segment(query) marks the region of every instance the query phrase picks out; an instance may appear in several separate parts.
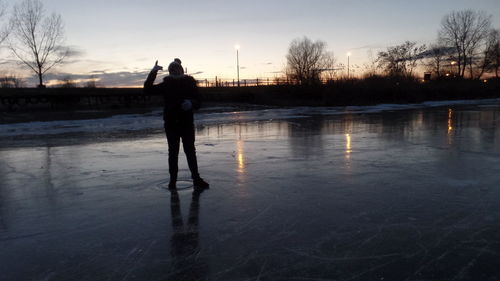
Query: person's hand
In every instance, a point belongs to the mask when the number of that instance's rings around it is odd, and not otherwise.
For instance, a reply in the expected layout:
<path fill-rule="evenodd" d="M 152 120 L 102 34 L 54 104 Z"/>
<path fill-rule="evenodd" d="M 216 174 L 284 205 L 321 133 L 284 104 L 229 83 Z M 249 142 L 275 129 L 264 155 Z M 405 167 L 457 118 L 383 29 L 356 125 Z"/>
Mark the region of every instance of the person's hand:
<path fill-rule="evenodd" d="M 154 67 L 153 67 L 152 71 L 156 71 L 156 72 L 164 69 L 163 68 L 163 67 L 159 65 L 158 64 L 158 59 L 155 63 Z"/>
<path fill-rule="evenodd" d="M 192 103 L 191 101 L 186 99 L 187 100 L 184 100 L 182 104 L 181 105 L 181 106 L 184 111 L 188 111 L 192 109 Z"/>

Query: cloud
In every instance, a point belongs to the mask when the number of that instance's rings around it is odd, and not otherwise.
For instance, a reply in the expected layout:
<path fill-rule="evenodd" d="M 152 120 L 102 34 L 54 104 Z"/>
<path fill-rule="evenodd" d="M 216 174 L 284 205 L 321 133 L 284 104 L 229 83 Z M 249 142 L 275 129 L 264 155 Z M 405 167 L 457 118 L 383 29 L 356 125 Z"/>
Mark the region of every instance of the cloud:
<path fill-rule="evenodd" d="M 150 71 L 126 71 L 114 72 L 94 71 L 88 74 L 74 74 L 61 72 L 59 73 L 49 73 L 45 75 L 44 80 L 47 85 L 55 85 L 59 83 L 59 81 L 68 80 L 72 81 L 79 86 L 83 86 L 90 81 L 96 81 L 97 86 L 102 87 L 141 87 Z M 33 75 L 27 78 L 27 80 L 30 85 L 37 85 L 37 77 Z"/>
<path fill-rule="evenodd" d="M 90 72 L 90 74 L 94 75 L 103 74 L 107 72 L 109 72 L 112 70 L 110 69 L 106 69 L 102 70 L 95 70 Z"/>
<path fill-rule="evenodd" d="M 107 72 L 110 71 L 105 69 L 103 70 L 97 70 L 84 74 L 74 74 L 62 72 L 56 73 L 50 73 L 46 74 L 44 80 L 47 85 L 54 86 L 65 80 L 73 81 L 78 86 L 85 86 L 86 83 L 90 81 L 95 81 L 98 87 L 141 87 L 149 74 L 150 70 L 123 71 L 113 72 Z M 33 75 L 27 78 L 29 85 L 37 85 L 37 76 Z M 164 72 L 157 76 L 157 83 L 162 80 L 163 76 L 168 75 L 168 72 Z M 189 75 L 196 75 L 203 74 L 203 71 L 199 71 L 194 73 L 190 73 Z"/>
<path fill-rule="evenodd" d="M 88 81 L 92 80 L 96 81 L 99 87 L 135 87 L 142 86 L 150 70 L 138 68 L 130 69 L 123 68 L 118 70 L 102 66 L 112 64 L 104 61 L 81 58 L 86 53 L 76 46 L 69 46 L 71 56 L 66 59 L 62 65 L 49 72 L 44 75 L 44 83 L 48 85 L 53 85 L 65 79 L 73 80 L 79 86 L 84 86 Z M 0 59 L 0 76 L 15 74 L 21 76 L 26 81 L 26 85 L 31 87 L 38 84 L 38 79 L 32 71 L 18 60 L 10 58 Z M 64 71 L 63 65 L 73 65 L 80 64 L 85 65 L 94 70 L 84 73 L 72 73 L 68 71 Z M 97 67 L 90 67 L 93 65 Z M 194 74 L 200 74 L 201 72 Z"/>
<path fill-rule="evenodd" d="M 86 51 L 77 46 L 72 45 L 70 46 L 66 46 L 63 48 L 67 49 L 68 53 L 68 57 L 81 57 L 85 55 L 86 55 Z"/>
<path fill-rule="evenodd" d="M 65 55 L 64 64 L 72 64 L 79 63 L 83 61 L 81 58 L 85 56 L 86 52 L 80 48 L 76 46 L 62 46 L 62 48 L 58 51 L 59 55 Z"/>
<path fill-rule="evenodd" d="M 6 59 L 8 60 L 0 60 L 0 65 L 5 65 L 11 67 L 15 65 L 19 65 L 19 61 L 11 59 Z"/>
<path fill-rule="evenodd" d="M 149 73 L 149 69 L 148 71 L 125 71 L 119 72 L 105 73 L 94 75 L 96 79 L 98 79 L 100 85 L 108 87 L 134 87 L 143 85 L 146 78 Z"/>
<path fill-rule="evenodd" d="M 419 58 L 427 58 L 434 57 L 437 55 L 443 56 L 447 56 L 451 55 L 455 52 L 455 48 L 451 47 L 435 47 L 425 51 L 420 54 L 419 53 Z"/>
<path fill-rule="evenodd" d="M 72 60 L 68 59 L 64 62 L 64 65 L 80 63 L 96 65 L 100 65 L 102 68 L 97 67 L 88 72 L 82 73 L 72 73 L 69 71 L 64 71 L 64 68 L 55 69 L 49 72 L 44 75 L 44 83 L 49 86 L 54 86 L 65 80 L 71 80 L 78 86 L 84 86 L 90 81 L 95 81 L 98 87 L 141 87 L 150 71 L 149 69 L 139 68 L 128 68 L 124 67 L 119 70 L 107 67 L 102 67 L 104 61 L 90 60 L 77 58 Z M 25 80 L 27 86 L 32 87 L 38 84 L 38 77 L 20 62 L 20 61 L 13 59 L 4 59 L 0 61 L 0 77 L 4 75 L 18 74 Z M 81 56 L 84 53 L 75 48 L 75 55 Z M 205 71 L 197 71 L 189 75 L 202 75 Z M 158 80 L 159 82 L 162 76 L 168 75 L 167 71 L 160 73 Z"/>

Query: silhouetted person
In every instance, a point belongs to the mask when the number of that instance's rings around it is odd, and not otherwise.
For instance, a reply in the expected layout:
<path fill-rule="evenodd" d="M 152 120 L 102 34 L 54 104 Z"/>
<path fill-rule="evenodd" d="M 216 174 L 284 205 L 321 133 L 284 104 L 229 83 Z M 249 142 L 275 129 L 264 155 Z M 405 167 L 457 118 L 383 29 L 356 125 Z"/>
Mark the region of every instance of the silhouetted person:
<path fill-rule="evenodd" d="M 178 157 L 181 139 L 195 188 L 208 188 L 209 184 L 202 179 L 199 174 L 196 155 L 195 144 L 195 133 L 193 115 L 193 110 L 200 108 L 200 101 L 196 82 L 192 76 L 184 75 L 184 71 L 180 59 L 176 58 L 168 67 L 169 75 L 165 77 L 161 83 L 153 85 L 159 70 L 163 70 L 163 67 L 159 66 L 157 60 L 144 85 L 144 89 L 146 93 L 151 94 L 162 95 L 164 99 L 164 110 L 163 114 L 164 126 L 168 143 L 168 154 L 170 181 L 168 185 L 169 189 L 176 189 L 176 185 L 178 170 Z"/>
<path fill-rule="evenodd" d="M 199 244 L 198 219 L 199 213 L 199 198 L 204 189 L 196 189 L 193 191 L 187 226 L 185 228 L 182 216 L 179 197 L 176 189 L 171 190 L 171 209 L 173 232 L 171 240 L 171 250 L 173 270 L 175 274 L 171 280 L 206 280 L 208 273 L 208 264 L 199 257 L 199 253 L 200 249 Z"/>

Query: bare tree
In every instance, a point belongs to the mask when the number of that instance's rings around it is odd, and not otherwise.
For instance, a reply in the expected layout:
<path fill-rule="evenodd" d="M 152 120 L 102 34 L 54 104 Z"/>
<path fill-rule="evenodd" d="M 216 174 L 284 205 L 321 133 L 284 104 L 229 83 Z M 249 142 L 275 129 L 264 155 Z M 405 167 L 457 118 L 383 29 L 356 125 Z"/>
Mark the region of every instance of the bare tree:
<path fill-rule="evenodd" d="M 460 77 L 464 77 L 467 66 L 468 64 L 472 76 L 472 59 L 482 41 L 486 38 L 491 27 L 491 16 L 486 15 L 485 13 L 471 10 L 465 10 L 463 11 L 455 11 L 447 15 L 443 18 L 439 34 L 440 40 L 450 47 L 454 47 L 457 58 L 457 72 Z"/>
<path fill-rule="evenodd" d="M 39 80 L 39 87 L 45 87 L 43 83 L 43 75 L 55 66 L 62 63 L 69 53 L 68 49 L 62 46 L 64 39 L 64 30 L 62 20 L 60 15 L 53 13 L 47 17 L 43 4 L 40 0 L 25 0 L 14 7 L 10 23 L 11 34 L 8 40 L 8 47 L 16 57 L 36 74 Z"/>
<path fill-rule="evenodd" d="M 378 67 L 377 58 L 374 57 L 372 48 L 367 51 L 367 62 L 363 63 L 364 75 L 365 78 L 372 77 L 378 75 Z"/>
<path fill-rule="evenodd" d="M 308 37 L 303 37 L 292 41 L 289 48 L 288 53 L 286 57 L 287 61 L 286 71 L 288 78 L 301 84 L 311 84 L 319 81 L 322 72 L 333 68 L 335 61 L 332 53 L 326 51 L 326 43 L 320 40 L 313 42 Z"/>
<path fill-rule="evenodd" d="M 337 77 L 337 73 L 340 69 L 336 67 L 337 60 L 334 55 L 333 52 L 326 52 L 325 55 L 323 63 L 323 68 L 320 75 L 322 76 L 329 81 L 333 80 Z"/>
<path fill-rule="evenodd" d="M 491 71 L 495 73 L 495 77 L 497 78 L 499 77 L 500 61 L 500 31 L 497 29 L 493 29 L 489 34 L 484 54 L 485 56 L 483 65 L 486 71 Z"/>
<path fill-rule="evenodd" d="M 470 73 L 471 77 L 479 79 L 488 71 L 494 70 L 494 66 L 497 62 L 498 58 L 495 57 L 497 52 L 499 41 L 499 30 L 492 29 L 488 34 L 487 38 L 485 39 L 484 46 L 480 53 L 471 58 L 470 69 L 471 67 Z"/>
<path fill-rule="evenodd" d="M 63 77 L 59 82 L 58 86 L 61 88 L 75 88 L 77 87 L 77 83 L 75 80 L 74 81 L 70 75 L 66 75 L 68 76 Z"/>
<path fill-rule="evenodd" d="M 10 74 L 0 77 L 0 88 L 20 88 L 25 86 L 24 80 L 22 78 L 15 74 Z"/>
<path fill-rule="evenodd" d="M 387 51 L 382 51 L 378 53 L 377 60 L 379 67 L 383 69 L 387 75 L 392 76 L 409 77 L 407 78 L 413 77 L 414 73 L 420 59 L 422 59 L 422 53 L 426 50 L 426 46 L 424 45 L 417 46 L 416 42 L 407 41 L 400 45 L 395 46 L 387 48 Z"/>
<path fill-rule="evenodd" d="M 441 77 L 450 71 L 449 66 L 451 65 L 451 61 L 453 61 L 453 56 L 454 48 L 446 47 L 438 43 L 431 45 L 425 52 L 421 54 L 422 58 L 425 59 L 425 65 L 428 70 L 433 73 L 439 78 Z"/>
<path fill-rule="evenodd" d="M 9 34 L 10 29 L 8 28 L 4 28 L 3 25 L 1 29 L 0 32 L 0 45 L 2 45 L 4 41 L 5 41 Z M 0 1 L 0 22 L 3 24 L 3 21 L 6 14 L 6 3 L 1 0 Z"/>
<path fill-rule="evenodd" d="M 97 88 L 97 80 L 98 80 L 93 74 L 86 82 L 84 87 L 87 88 Z"/>

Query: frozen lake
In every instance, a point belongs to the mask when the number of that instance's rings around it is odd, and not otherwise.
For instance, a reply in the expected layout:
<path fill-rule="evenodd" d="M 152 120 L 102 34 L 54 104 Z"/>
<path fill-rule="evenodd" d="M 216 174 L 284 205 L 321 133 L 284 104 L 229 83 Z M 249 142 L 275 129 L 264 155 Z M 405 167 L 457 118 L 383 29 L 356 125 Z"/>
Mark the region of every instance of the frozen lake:
<path fill-rule="evenodd" d="M 203 111 L 197 114 L 197 148 L 201 174 L 212 186 L 199 195 L 189 187 L 187 166 L 182 151 L 179 159 L 181 186 L 177 196 L 165 189 L 168 180 L 167 149 L 159 111 L 141 115 L 128 115 L 96 120 L 62 121 L 0 125 L 0 280 L 41 281 L 66 280 L 355 280 L 500 280 L 500 100 L 469 102 L 432 103 L 405 106 L 389 105 L 366 107 L 267 109 L 240 111 L 225 108 L 225 112 Z"/>

